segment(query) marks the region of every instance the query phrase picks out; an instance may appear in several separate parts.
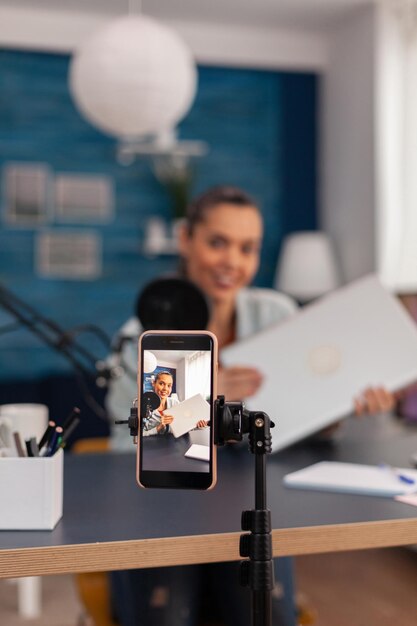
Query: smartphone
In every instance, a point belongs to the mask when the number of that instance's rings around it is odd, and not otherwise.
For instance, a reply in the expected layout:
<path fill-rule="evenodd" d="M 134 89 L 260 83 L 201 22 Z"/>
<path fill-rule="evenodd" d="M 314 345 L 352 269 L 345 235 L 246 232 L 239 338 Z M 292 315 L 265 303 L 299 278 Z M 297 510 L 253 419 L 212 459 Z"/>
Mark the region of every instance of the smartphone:
<path fill-rule="evenodd" d="M 216 449 L 213 438 L 213 409 L 216 396 L 217 368 L 217 340 L 214 334 L 207 331 L 150 331 L 143 332 L 139 340 L 138 361 L 138 412 L 139 420 L 137 454 L 137 480 L 140 486 L 148 488 L 212 489 L 216 482 Z"/>

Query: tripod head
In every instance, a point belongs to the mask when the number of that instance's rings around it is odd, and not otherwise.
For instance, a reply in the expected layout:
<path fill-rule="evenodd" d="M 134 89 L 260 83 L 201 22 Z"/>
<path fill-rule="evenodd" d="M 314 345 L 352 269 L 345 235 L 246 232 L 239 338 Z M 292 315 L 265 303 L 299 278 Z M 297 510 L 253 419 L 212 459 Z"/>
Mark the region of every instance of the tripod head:
<path fill-rule="evenodd" d="M 274 427 L 274 423 L 270 419 L 264 412 L 256 411 L 248 411 L 243 402 L 226 402 L 224 396 L 218 396 L 214 404 L 213 432 L 215 445 L 221 446 L 228 442 L 234 441 L 237 442 L 242 441 L 243 435 L 248 434 L 250 451 L 255 454 L 263 454 L 270 453 L 272 449 L 272 438 L 269 429 Z"/>

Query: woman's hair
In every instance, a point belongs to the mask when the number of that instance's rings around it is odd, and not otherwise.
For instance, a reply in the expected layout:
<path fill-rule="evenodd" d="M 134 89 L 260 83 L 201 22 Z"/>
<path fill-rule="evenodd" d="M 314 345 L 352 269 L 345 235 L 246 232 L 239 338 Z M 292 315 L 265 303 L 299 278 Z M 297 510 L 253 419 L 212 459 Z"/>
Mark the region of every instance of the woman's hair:
<path fill-rule="evenodd" d="M 258 205 L 252 197 L 237 187 L 229 186 L 217 186 L 211 188 L 197 197 L 188 205 L 186 213 L 186 227 L 189 235 L 192 233 L 196 224 L 204 220 L 208 211 L 220 204 L 230 204 L 239 207 L 243 207 L 252 206 L 258 209 Z"/>
<path fill-rule="evenodd" d="M 173 376 L 171 372 L 167 371 L 159 371 L 159 373 L 158 371 L 153 379 L 153 382 L 156 383 L 159 378 L 163 375 L 167 375 L 171 377 L 173 381 Z"/>

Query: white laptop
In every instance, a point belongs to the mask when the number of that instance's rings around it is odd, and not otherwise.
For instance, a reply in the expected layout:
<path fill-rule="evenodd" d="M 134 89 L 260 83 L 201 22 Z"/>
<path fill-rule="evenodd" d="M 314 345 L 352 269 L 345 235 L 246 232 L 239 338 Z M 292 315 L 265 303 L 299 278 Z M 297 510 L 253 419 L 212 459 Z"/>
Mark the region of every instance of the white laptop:
<path fill-rule="evenodd" d="M 180 403 L 169 408 L 164 411 L 165 414 L 174 416 L 174 420 L 170 425 L 171 431 L 176 438 L 177 438 L 196 428 L 197 422 L 201 420 L 210 421 L 210 404 L 203 398 L 201 394 L 197 394 Z"/>
<path fill-rule="evenodd" d="M 315 432 L 352 412 L 354 398 L 368 387 L 381 385 L 392 391 L 417 380 L 417 326 L 396 298 L 384 289 L 375 275 L 370 275 L 342 288 L 303 309 L 287 320 L 223 350 L 221 355 L 223 366 L 242 365 L 257 367 L 264 375 L 263 385 L 257 394 L 245 402 L 248 409 L 265 411 L 276 425 L 272 433 L 274 452 Z"/>

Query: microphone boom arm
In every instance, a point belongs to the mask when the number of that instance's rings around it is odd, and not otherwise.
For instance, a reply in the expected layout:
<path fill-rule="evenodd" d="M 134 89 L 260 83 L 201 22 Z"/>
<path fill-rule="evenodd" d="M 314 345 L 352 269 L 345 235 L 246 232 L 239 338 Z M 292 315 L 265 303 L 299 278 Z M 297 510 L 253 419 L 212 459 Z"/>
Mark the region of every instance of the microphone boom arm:
<path fill-rule="evenodd" d="M 37 311 L 0 284 L 0 305 L 25 327 L 51 348 L 66 358 L 76 370 L 84 376 L 91 377 L 93 369 L 96 382 L 104 376 L 99 366 L 100 362 L 90 351 L 76 341 L 75 335 L 84 330 L 94 332 L 110 346 L 110 341 L 102 330 L 91 325 L 66 331 L 55 322 L 41 315 Z"/>

